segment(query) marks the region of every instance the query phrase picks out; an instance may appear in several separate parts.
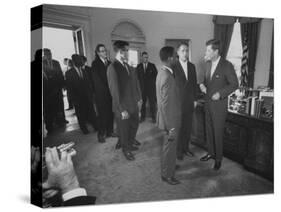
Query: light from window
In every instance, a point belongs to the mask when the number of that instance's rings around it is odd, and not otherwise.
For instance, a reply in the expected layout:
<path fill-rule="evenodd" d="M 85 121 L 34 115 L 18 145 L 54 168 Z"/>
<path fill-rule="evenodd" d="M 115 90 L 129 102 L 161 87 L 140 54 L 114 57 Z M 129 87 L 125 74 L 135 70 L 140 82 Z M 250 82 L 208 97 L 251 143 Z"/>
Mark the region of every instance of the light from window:
<path fill-rule="evenodd" d="M 235 70 L 240 84 L 241 78 L 241 67 L 243 52 L 242 42 L 241 33 L 240 23 L 238 22 L 237 21 L 234 25 L 233 31 L 226 59 L 230 61 L 233 65 Z"/>
<path fill-rule="evenodd" d="M 137 67 L 138 63 L 138 52 L 137 50 L 129 49 L 128 54 L 128 63 L 130 66 Z"/>

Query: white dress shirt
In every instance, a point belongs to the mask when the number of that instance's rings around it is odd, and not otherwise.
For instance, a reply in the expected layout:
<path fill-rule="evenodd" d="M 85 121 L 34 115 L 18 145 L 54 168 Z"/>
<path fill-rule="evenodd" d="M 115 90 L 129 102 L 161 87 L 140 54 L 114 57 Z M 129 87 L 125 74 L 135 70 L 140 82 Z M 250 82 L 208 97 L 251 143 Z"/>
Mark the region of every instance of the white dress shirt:
<path fill-rule="evenodd" d="M 212 79 L 212 77 L 220 60 L 221 57 L 219 56 L 217 59 L 217 60 L 211 62 L 211 68 L 210 79 Z"/>
<path fill-rule="evenodd" d="M 168 69 L 171 73 L 172 74 L 173 74 L 173 70 L 171 68 L 164 65 L 163 64 L 163 68 Z"/>
<path fill-rule="evenodd" d="M 188 71 L 187 64 L 187 60 L 184 62 L 180 60 L 179 61 L 180 63 L 184 71 L 184 72 L 186 79 L 187 81 L 188 79 Z"/>
<path fill-rule="evenodd" d="M 87 193 L 85 189 L 83 188 L 78 188 L 74 189 L 62 195 L 63 201 L 66 201 L 72 199 L 76 197 L 83 196 L 87 196 Z"/>
<path fill-rule="evenodd" d="M 144 74 L 145 72 L 146 74 L 146 68 L 147 70 L 148 63 L 143 63 Z"/>

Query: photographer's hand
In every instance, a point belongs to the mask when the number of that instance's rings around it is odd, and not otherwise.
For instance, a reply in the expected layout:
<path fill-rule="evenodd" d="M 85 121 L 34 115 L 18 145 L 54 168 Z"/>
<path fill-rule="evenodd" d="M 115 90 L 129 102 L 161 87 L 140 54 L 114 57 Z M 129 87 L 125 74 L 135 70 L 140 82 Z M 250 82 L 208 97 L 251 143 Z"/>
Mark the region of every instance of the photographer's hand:
<path fill-rule="evenodd" d="M 75 173 L 71 157 L 71 155 L 66 152 L 62 152 L 61 157 L 61 159 L 59 159 L 58 152 L 56 148 L 56 147 L 52 148 L 47 148 L 45 153 L 46 163 L 48 171 L 48 179 L 43 185 L 44 188 L 57 187 L 61 189 L 63 194 L 80 187 L 79 184 L 77 177 Z"/>

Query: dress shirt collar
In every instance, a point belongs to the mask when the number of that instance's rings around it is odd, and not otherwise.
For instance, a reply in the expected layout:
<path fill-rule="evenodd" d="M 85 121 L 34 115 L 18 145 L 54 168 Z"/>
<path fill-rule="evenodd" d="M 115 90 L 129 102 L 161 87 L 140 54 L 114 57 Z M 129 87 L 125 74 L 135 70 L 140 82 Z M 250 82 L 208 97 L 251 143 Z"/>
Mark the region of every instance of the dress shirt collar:
<path fill-rule="evenodd" d="M 172 73 L 170 74 L 173 74 L 173 71 L 170 67 L 163 65 L 163 68 L 168 70 Z"/>
<path fill-rule="evenodd" d="M 220 56 L 214 61 L 212 61 L 212 66 L 216 67 L 220 60 L 221 56 Z"/>

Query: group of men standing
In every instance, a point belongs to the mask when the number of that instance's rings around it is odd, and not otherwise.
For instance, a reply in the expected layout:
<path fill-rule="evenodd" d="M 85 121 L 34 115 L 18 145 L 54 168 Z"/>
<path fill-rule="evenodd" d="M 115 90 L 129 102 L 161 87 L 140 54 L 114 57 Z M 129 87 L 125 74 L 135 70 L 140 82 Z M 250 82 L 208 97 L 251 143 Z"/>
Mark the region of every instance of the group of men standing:
<path fill-rule="evenodd" d="M 194 153 L 190 149 L 190 141 L 194 108 L 196 107 L 199 87 L 204 95 L 206 120 L 206 131 L 208 147 L 208 154 L 200 159 L 202 161 L 215 160 L 214 170 L 220 170 L 223 153 L 223 132 L 227 111 L 227 96 L 238 87 L 238 81 L 232 64 L 219 56 L 220 42 L 214 39 L 207 42 L 205 56 L 207 69 L 204 80 L 198 87 L 195 66 L 188 60 L 189 48 L 187 43 L 182 43 L 178 46 L 176 51 L 178 59 L 174 60 L 175 51 L 173 47 L 166 46 L 161 49 L 159 55 L 163 65 L 158 73 L 155 64 L 148 62 L 148 52 L 142 52 L 142 62 L 135 69 L 127 64 L 128 58 L 129 42 L 118 40 L 114 42 L 115 59 L 111 62 L 107 59 L 106 48 L 103 44 L 98 44 L 95 50 L 96 56 L 91 68 L 86 65 L 86 58 L 76 54 L 72 55 L 73 66 L 65 73 L 66 86 L 71 95 L 79 125 L 83 133 L 88 134 L 86 123 L 90 122 L 94 129 L 98 130 L 98 142 L 105 142 L 105 137 L 114 136 L 113 129 L 113 121 L 115 117 L 117 128 L 116 132 L 118 139 L 116 149 L 122 148 L 123 153 L 127 160 L 136 160 L 132 152 L 137 150 L 140 143 L 136 139 L 139 122 L 145 120 L 146 114 L 146 103 L 148 99 L 152 120 L 164 133 L 164 141 L 162 150 L 161 167 L 162 180 L 172 185 L 180 183 L 175 177 L 176 160 L 183 160 L 184 156 L 194 157 Z M 139 111 L 141 111 L 141 116 L 139 121 Z"/>
<path fill-rule="evenodd" d="M 158 127 L 163 130 L 164 138 L 161 167 L 162 180 L 173 186 L 180 183 L 175 177 L 175 170 L 177 169 L 176 158 L 181 160 L 184 154 L 192 157 L 193 155 L 189 148 L 189 144 L 192 122 L 192 113 L 197 104 L 197 81 L 196 77 L 195 66 L 187 61 L 188 48 L 188 44 L 182 43 L 177 48 L 178 61 L 174 62 L 174 48 L 169 46 L 163 47 L 160 51 L 160 58 L 163 65 L 157 76 L 156 84 L 158 109 L 157 122 Z M 202 161 L 207 161 L 211 159 L 215 159 L 214 170 L 220 170 L 223 153 L 223 135 L 224 125 L 227 113 L 227 96 L 237 89 L 238 85 L 238 80 L 232 64 L 228 61 L 220 57 L 220 42 L 214 39 L 206 42 L 206 46 L 205 59 L 207 63 L 207 70 L 203 81 L 200 85 L 201 92 L 204 93 L 204 101 L 206 129 L 208 148 L 208 153 L 199 160 Z"/>

